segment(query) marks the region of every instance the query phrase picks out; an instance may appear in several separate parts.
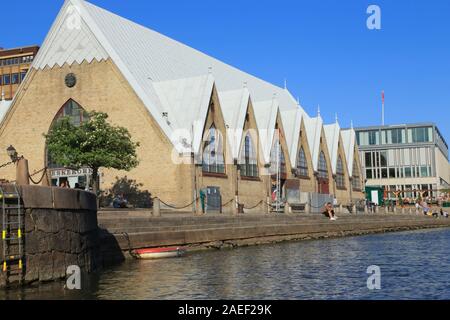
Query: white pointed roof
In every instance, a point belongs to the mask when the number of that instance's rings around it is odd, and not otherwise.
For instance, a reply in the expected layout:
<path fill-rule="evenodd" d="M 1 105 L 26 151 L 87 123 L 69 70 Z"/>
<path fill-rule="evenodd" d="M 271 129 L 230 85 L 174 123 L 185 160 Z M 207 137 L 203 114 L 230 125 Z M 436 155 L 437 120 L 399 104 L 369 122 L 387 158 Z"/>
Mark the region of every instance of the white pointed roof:
<path fill-rule="evenodd" d="M 206 97 L 212 86 L 217 88 L 222 111 L 227 125 L 239 127 L 243 117 L 244 102 L 248 94 L 253 104 L 262 146 L 266 149 L 264 155 L 266 163 L 270 163 L 270 147 L 273 141 L 273 132 L 278 111 L 290 111 L 304 119 L 308 143 L 310 147 L 314 169 L 317 170 L 320 145 L 320 139 L 323 122 L 320 116 L 316 118 L 309 117 L 288 90 L 260 79 L 152 30 L 121 17 L 82 0 L 66 0 L 31 67 L 37 69 L 75 63 L 98 61 L 111 59 L 141 100 L 160 127 L 176 148 L 180 147 L 180 131 L 191 132 L 194 125 L 194 149 L 199 150 L 201 137 L 198 133 L 206 120 Z M 284 116 L 283 126 L 288 131 L 289 149 L 294 151 L 295 143 L 293 137 L 300 123 L 288 123 L 291 118 Z M 238 103 L 240 92 L 245 82 L 248 92 L 241 95 L 242 100 Z M 233 155 L 237 157 L 239 147 L 236 143 L 233 148 Z M 291 161 L 294 156 L 290 151 Z M 182 148 L 177 151 L 183 152 Z"/>
<path fill-rule="evenodd" d="M 0 123 L 3 122 L 4 118 L 6 114 L 9 110 L 12 103 L 12 101 L 0 100 Z"/>
<path fill-rule="evenodd" d="M 324 125 L 324 129 L 325 135 L 327 142 L 328 151 L 330 156 L 331 165 L 333 174 L 336 174 L 337 168 L 337 163 L 339 152 L 340 127 L 338 123 L 336 121 L 336 123 L 328 125 Z"/>
<path fill-rule="evenodd" d="M 52 68 L 56 65 L 61 67 L 67 62 L 70 66 L 75 62 L 80 64 L 84 61 L 91 63 L 94 59 L 98 61 L 106 60 L 109 56 L 88 24 L 81 14 L 81 6 L 75 1 L 66 1 L 63 5 L 33 64 L 33 68 L 43 69 L 48 66 Z"/>
<path fill-rule="evenodd" d="M 279 109 L 279 104 L 277 99 L 273 98 L 271 100 L 256 102 L 253 103 L 255 116 L 258 128 L 259 133 L 260 145 L 262 149 L 263 158 L 266 164 L 270 164 L 270 156 L 275 134 L 275 129 L 277 117 Z"/>
<path fill-rule="evenodd" d="M 353 177 L 353 166 L 355 157 L 356 134 L 354 130 L 355 129 L 347 129 L 345 130 L 341 130 L 341 134 L 343 143 L 344 152 L 346 157 L 349 175 Z"/>
<path fill-rule="evenodd" d="M 297 153 L 299 141 L 303 114 L 300 109 L 291 110 L 281 111 L 281 117 L 286 138 L 286 142 L 288 147 L 288 151 L 292 168 L 296 167 L 298 152 Z"/>
<path fill-rule="evenodd" d="M 319 114 L 319 116 L 315 118 L 304 117 L 304 121 L 306 132 L 307 138 L 310 149 L 313 165 L 314 172 L 318 170 L 318 165 L 320 150 L 320 142 L 323 125 L 323 121 Z"/>
<path fill-rule="evenodd" d="M 211 74 L 201 76 L 153 83 L 155 91 L 158 94 L 165 117 L 172 127 L 180 129 L 173 131 L 171 141 L 181 141 L 186 137 L 188 144 L 192 142 L 193 152 L 199 152 L 202 138 L 204 123 L 207 116 L 211 96 L 214 85 L 214 80 Z"/>
<path fill-rule="evenodd" d="M 289 91 L 257 78 L 163 35 L 125 19 L 82 0 L 66 0 L 61 10 L 33 64 L 32 68 L 40 68 L 68 63 L 106 59 L 111 58 L 133 88 L 168 137 L 177 129 L 174 124 L 168 125 L 163 116 L 163 106 L 152 83 L 163 81 L 201 76 L 210 71 L 214 77 L 218 91 L 227 91 L 240 89 L 245 81 L 253 101 L 262 101 L 271 99 L 276 93 L 280 106 L 284 110 L 297 108 L 296 102 L 292 98 Z"/>
<path fill-rule="evenodd" d="M 218 93 L 222 111 L 227 129 L 228 141 L 232 151 L 232 155 L 234 159 L 238 159 L 240 151 L 245 120 L 250 99 L 250 94 L 247 88 L 228 91 L 222 91 Z"/>

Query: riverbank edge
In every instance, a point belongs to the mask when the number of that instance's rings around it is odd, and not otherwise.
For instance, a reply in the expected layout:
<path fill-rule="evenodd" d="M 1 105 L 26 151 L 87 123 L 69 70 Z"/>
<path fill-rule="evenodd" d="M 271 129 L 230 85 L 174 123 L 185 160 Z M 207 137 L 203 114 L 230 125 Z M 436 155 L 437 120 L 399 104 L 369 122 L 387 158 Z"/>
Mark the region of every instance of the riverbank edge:
<path fill-rule="evenodd" d="M 432 229 L 450 229 L 450 226 L 434 225 L 428 226 L 407 227 L 384 228 L 373 230 L 358 230 L 352 231 L 326 232 L 316 233 L 307 235 L 303 234 L 299 234 L 280 236 L 259 237 L 255 238 L 218 241 L 209 243 L 189 245 L 185 247 L 187 253 L 193 253 L 211 250 L 216 250 L 235 249 L 245 247 L 259 246 L 289 242 L 313 241 L 351 237 L 355 237 L 369 235 L 389 233 L 393 233 Z M 129 254 L 126 258 L 132 258 Z"/>
<path fill-rule="evenodd" d="M 115 243 L 121 252 L 122 258 L 126 259 L 133 258 L 129 251 L 149 247 L 167 247 L 175 246 L 184 247 L 188 253 L 209 250 L 217 250 L 289 242 L 328 239 L 376 234 L 421 230 L 427 229 L 450 228 L 450 219 L 438 219 L 414 216 L 392 217 L 383 222 L 379 220 L 369 221 L 354 221 L 353 218 L 339 223 L 320 221 L 293 222 L 290 224 L 284 225 L 269 223 L 257 226 L 244 226 L 238 225 L 221 228 L 210 228 L 190 230 L 181 226 L 179 230 L 130 234 L 125 237 L 121 234 L 114 234 Z M 109 260 L 111 251 L 102 249 L 104 259 Z"/>

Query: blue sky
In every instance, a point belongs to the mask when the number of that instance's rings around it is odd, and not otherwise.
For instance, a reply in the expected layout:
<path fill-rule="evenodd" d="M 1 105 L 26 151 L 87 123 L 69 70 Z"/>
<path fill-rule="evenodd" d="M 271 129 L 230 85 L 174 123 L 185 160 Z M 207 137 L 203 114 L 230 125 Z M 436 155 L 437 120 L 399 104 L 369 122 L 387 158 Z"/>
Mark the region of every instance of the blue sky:
<path fill-rule="evenodd" d="M 160 32 L 268 81 L 283 86 L 284 78 L 294 96 L 299 96 L 302 105 L 310 115 L 316 114 L 318 104 L 326 122 L 333 122 L 337 111 L 342 128 L 348 127 L 352 119 L 356 126 L 376 125 L 381 123 L 381 90 L 386 91 L 386 124 L 393 124 L 432 121 L 438 125 L 446 139 L 450 144 L 450 22 L 450 0 L 417 1 L 397 0 L 350 1 L 336 0 L 309 1 L 303 0 L 230 0 L 222 1 L 200 0 L 176 0 L 154 1 L 132 0 L 91 0 L 91 2 Z M 13 47 L 31 44 L 41 44 L 64 0 L 23 0 L 8 3 L 8 12 L 20 12 L 20 15 L 3 15 L 1 24 L 12 26 L 8 31 L 0 34 L 0 47 Z M 371 4 L 380 5 L 382 12 L 382 30 L 368 30 L 366 26 L 366 9 Z"/>

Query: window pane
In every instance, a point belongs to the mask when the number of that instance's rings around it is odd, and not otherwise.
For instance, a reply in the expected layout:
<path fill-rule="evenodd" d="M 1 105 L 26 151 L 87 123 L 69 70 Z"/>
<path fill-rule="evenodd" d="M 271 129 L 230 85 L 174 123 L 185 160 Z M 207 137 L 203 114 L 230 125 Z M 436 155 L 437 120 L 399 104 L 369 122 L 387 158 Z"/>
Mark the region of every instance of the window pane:
<path fill-rule="evenodd" d="M 372 167 L 372 159 L 371 154 L 370 152 L 366 152 L 365 155 L 365 166 L 368 168 Z"/>
<path fill-rule="evenodd" d="M 7 75 L 4 75 L 3 78 L 3 84 L 5 85 L 9 85 L 11 81 L 11 77 L 8 73 Z"/>
<path fill-rule="evenodd" d="M 19 74 L 17 73 L 13 73 L 12 76 L 12 81 L 11 79 L 12 84 L 18 84 L 19 82 Z"/>

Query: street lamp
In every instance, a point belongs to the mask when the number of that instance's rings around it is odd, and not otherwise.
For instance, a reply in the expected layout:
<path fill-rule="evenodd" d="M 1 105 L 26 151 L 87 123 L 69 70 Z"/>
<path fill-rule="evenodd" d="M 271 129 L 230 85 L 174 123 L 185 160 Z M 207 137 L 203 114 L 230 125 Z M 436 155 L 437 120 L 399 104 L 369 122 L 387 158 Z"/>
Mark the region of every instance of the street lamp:
<path fill-rule="evenodd" d="M 7 151 L 8 155 L 11 159 L 11 161 L 16 162 L 17 162 L 18 158 L 18 154 L 15 148 L 11 145 L 7 148 Z"/>

